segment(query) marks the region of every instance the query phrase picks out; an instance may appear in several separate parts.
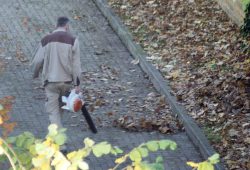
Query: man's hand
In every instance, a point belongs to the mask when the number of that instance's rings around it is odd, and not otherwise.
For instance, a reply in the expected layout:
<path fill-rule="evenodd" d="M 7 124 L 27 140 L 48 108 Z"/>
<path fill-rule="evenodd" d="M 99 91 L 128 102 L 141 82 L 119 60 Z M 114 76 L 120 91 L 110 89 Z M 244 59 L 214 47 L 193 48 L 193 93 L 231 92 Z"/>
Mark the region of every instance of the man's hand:
<path fill-rule="evenodd" d="M 78 92 L 79 94 L 81 90 L 79 86 L 75 86 L 75 88 L 74 88 L 76 93 L 78 94 Z"/>

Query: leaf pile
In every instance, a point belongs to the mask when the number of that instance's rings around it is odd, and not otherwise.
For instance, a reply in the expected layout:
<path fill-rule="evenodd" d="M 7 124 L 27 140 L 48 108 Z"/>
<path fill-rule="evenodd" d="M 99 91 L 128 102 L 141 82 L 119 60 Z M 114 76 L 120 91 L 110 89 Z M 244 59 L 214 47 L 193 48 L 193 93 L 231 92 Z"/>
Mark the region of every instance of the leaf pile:
<path fill-rule="evenodd" d="M 148 103 L 153 103 L 153 99 L 154 100 L 158 98 L 157 105 L 153 111 L 154 114 L 150 114 L 142 115 L 135 116 L 130 114 L 127 114 L 119 118 L 114 120 L 113 125 L 117 127 L 123 128 L 130 131 L 137 131 L 135 132 L 142 131 L 158 131 L 165 134 L 174 133 L 178 132 L 182 130 L 183 130 L 183 126 L 178 119 L 172 116 L 169 112 L 165 112 L 165 111 L 167 107 L 163 96 L 156 97 L 154 93 L 150 93 L 145 100 L 145 104 L 146 103 L 143 107 L 147 107 Z"/>
<path fill-rule="evenodd" d="M 125 77 L 122 72 L 110 64 L 101 64 L 99 67 L 101 71 L 83 73 L 82 77 L 84 85 L 83 92 L 84 96 L 84 100 L 87 104 L 88 109 L 94 116 L 97 126 L 102 127 L 115 126 L 131 131 L 160 131 L 163 133 L 175 133 L 183 128 L 180 122 L 171 114 L 170 109 L 163 96 L 155 92 L 152 85 L 150 85 L 145 89 L 141 89 L 141 85 L 134 82 L 134 78 L 128 72 Z M 136 74 L 133 64 L 130 72 L 134 75 Z"/>
<path fill-rule="evenodd" d="M 158 115 L 154 116 L 152 121 L 152 117 L 150 118 L 143 118 L 145 117 L 139 118 L 127 115 L 113 121 L 115 122 L 113 123 L 115 127 L 119 127 L 125 129 L 129 131 L 139 132 L 140 131 L 145 131 L 149 132 L 154 131 L 158 131 L 165 134 L 174 133 L 181 131 L 183 127 L 182 126 L 180 122 L 178 122 L 178 120 L 173 118 L 172 116 L 168 114 L 165 114 L 160 116 Z"/>
<path fill-rule="evenodd" d="M 221 154 L 227 165 L 227 169 L 250 169 L 250 154 L 249 150 L 250 128 L 250 64 L 249 45 L 248 40 L 241 37 L 239 28 L 230 21 L 226 15 L 215 1 L 191 0 L 173 0 L 169 1 L 163 0 L 109 0 L 110 4 L 115 11 L 122 19 L 124 23 L 131 31 L 134 37 L 135 41 L 139 43 L 149 55 L 148 60 L 152 62 L 165 78 L 169 80 L 177 99 L 185 105 L 189 113 L 205 130 L 216 150 Z"/>

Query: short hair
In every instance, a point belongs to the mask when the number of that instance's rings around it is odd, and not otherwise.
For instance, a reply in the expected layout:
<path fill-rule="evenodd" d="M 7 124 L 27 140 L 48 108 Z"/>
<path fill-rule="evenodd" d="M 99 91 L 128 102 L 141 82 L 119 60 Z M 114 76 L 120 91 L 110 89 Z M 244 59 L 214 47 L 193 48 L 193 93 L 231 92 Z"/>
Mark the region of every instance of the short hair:
<path fill-rule="evenodd" d="M 69 21 L 70 20 L 66 17 L 59 17 L 57 20 L 57 27 L 64 27 Z"/>

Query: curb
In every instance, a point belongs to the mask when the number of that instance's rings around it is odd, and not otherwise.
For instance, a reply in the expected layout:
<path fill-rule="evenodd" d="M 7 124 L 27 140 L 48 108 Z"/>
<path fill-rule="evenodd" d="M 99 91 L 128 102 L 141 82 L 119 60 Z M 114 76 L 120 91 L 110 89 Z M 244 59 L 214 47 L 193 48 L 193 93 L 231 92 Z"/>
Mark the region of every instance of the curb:
<path fill-rule="evenodd" d="M 176 97 L 170 94 L 171 89 L 168 82 L 162 76 L 158 70 L 150 63 L 146 59 L 147 54 L 144 51 L 140 46 L 133 42 L 133 38 L 127 29 L 117 16 L 113 12 L 109 6 L 106 0 L 92 0 L 96 5 L 109 22 L 111 26 L 120 38 L 123 43 L 135 59 L 139 59 L 139 64 L 142 69 L 149 77 L 155 88 L 163 95 L 164 95 L 174 114 L 178 115 L 179 119 L 182 121 L 185 128 L 187 134 L 193 143 L 199 150 L 203 158 L 206 159 L 210 156 L 216 153 L 201 130 L 195 122 L 187 113 L 186 109 L 181 105 L 177 103 Z M 217 164 L 216 167 L 217 170 L 222 170 L 224 169 L 221 164 Z"/>

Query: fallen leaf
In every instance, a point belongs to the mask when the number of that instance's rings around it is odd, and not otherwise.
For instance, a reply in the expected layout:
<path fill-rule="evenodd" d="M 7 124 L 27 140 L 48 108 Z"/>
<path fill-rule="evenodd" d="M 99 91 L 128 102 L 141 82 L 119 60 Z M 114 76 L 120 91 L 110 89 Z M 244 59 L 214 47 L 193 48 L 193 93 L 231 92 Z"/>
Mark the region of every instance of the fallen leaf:
<path fill-rule="evenodd" d="M 228 136 L 235 137 L 233 136 L 238 136 L 239 132 L 234 129 L 230 129 L 228 133 L 230 135 Z"/>
<path fill-rule="evenodd" d="M 136 60 L 132 60 L 131 63 L 135 65 L 139 64 L 139 59 L 134 59 Z"/>

